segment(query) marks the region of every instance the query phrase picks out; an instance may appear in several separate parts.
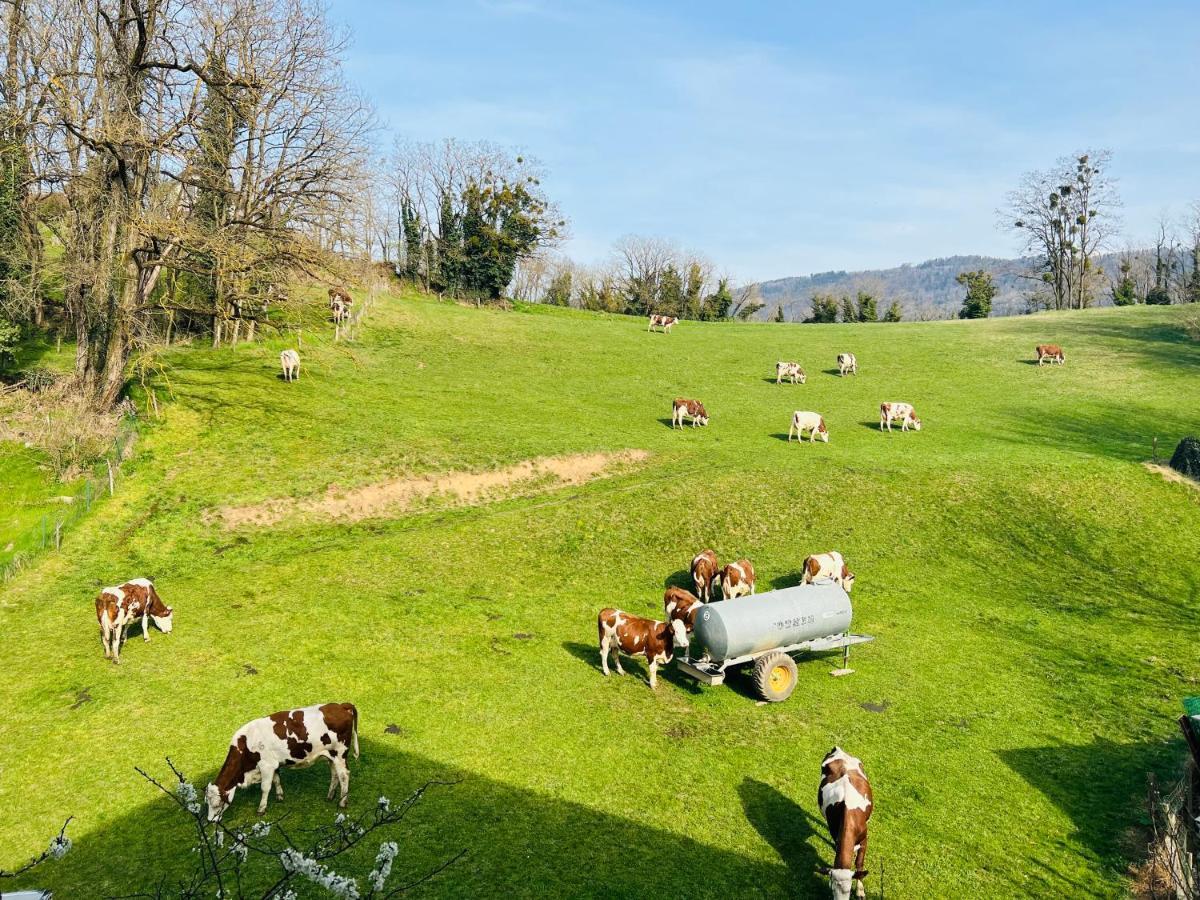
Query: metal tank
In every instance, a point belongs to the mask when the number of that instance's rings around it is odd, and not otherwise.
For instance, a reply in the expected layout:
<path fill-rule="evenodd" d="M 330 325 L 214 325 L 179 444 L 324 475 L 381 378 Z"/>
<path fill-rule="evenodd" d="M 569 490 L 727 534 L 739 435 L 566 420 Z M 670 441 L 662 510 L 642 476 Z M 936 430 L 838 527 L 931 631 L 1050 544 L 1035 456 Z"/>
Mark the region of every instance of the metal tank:
<path fill-rule="evenodd" d="M 851 624 L 852 610 L 849 596 L 836 582 L 826 581 L 706 604 L 697 616 L 688 656 L 694 660 L 704 656 L 716 663 L 752 656 L 771 649 L 786 647 L 847 632 Z"/>

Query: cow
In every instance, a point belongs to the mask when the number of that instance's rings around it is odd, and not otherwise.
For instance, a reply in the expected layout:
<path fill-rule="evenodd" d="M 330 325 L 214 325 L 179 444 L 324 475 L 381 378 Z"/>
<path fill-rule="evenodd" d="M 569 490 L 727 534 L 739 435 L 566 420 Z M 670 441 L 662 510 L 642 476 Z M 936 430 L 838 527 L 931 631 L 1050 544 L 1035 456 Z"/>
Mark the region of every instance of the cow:
<path fill-rule="evenodd" d="M 857 375 L 857 364 L 854 354 L 848 353 L 842 353 L 837 355 L 837 361 L 840 375 L 844 376 L 848 373 Z"/>
<path fill-rule="evenodd" d="M 349 293 L 345 288 L 337 287 L 330 287 L 328 291 L 329 306 L 331 311 L 335 310 L 335 305 L 339 303 L 343 304 L 347 308 L 352 305 L 353 301 Z"/>
<path fill-rule="evenodd" d="M 834 845 L 834 867 L 821 867 L 818 871 L 828 876 L 833 900 L 849 900 L 852 886 L 856 886 L 857 897 L 861 900 L 866 896 L 863 881 L 869 872 L 864 868 L 868 839 L 868 823 L 873 810 L 873 797 L 871 787 L 859 760 L 835 746 L 824 758 L 821 766 L 822 777 L 818 791 L 818 804 L 824 817 Z"/>
<path fill-rule="evenodd" d="M 682 622 L 687 633 L 691 633 L 694 629 L 695 618 L 700 609 L 704 604 L 697 596 L 683 588 L 673 586 L 668 588 L 664 594 L 664 610 L 667 622 L 673 623 L 677 620 Z"/>
<path fill-rule="evenodd" d="M 673 401 L 672 410 L 672 427 L 684 428 L 684 418 L 691 418 L 693 428 L 698 425 L 707 426 L 709 418 L 704 405 L 699 401 L 681 398 L 677 398 Z"/>
<path fill-rule="evenodd" d="M 665 333 L 669 333 L 670 329 L 678 322 L 678 318 L 673 316 L 655 314 L 651 314 L 649 320 L 648 331 L 658 328 Z"/>
<path fill-rule="evenodd" d="M 694 557 L 691 564 L 691 574 L 696 589 L 696 593 L 705 603 L 711 599 L 711 586 L 713 581 L 719 579 L 720 569 L 717 557 L 714 551 L 709 548 Z"/>
<path fill-rule="evenodd" d="M 748 594 L 753 595 L 755 591 L 755 573 L 752 563 L 747 559 L 740 559 L 735 562 L 725 565 L 721 571 L 720 583 L 722 591 L 722 596 L 725 600 Z"/>
<path fill-rule="evenodd" d="M 1063 350 L 1059 345 L 1049 344 L 1037 345 L 1035 349 L 1038 365 L 1041 366 L 1043 362 L 1048 360 L 1052 363 L 1065 364 L 1065 355 Z"/>
<path fill-rule="evenodd" d="M 810 584 L 818 580 L 831 580 L 837 583 L 849 594 L 855 581 L 855 576 L 846 566 L 842 555 L 836 551 L 831 552 L 811 555 L 804 560 L 802 584 Z"/>
<path fill-rule="evenodd" d="M 810 443 L 815 441 L 818 436 L 825 442 L 829 442 L 829 433 L 823 417 L 819 413 L 808 411 L 794 411 L 788 433 L 788 441 L 790 442 L 794 433 L 798 441 L 803 441 L 803 431 L 810 431 Z"/>
<path fill-rule="evenodd" d="M 300 357 L 296 350 L 288 349 L 280 352 L 280 361 L 284 380 L 290 382 L 299 379 Z"/>
<path fill-rule="evenodd" d="M 260 816 L 267 810 L 270 788 L 274 785 L 277 799 L 282 799 L 283 793 L 277 769 L 284 767 L 306 768 L 321 759 L 329 760 L 331 777 L 327 800 L 333 800 L 336 787 L 340 786 L 339 807 L 346 808 L 349 784 L 348 753 L 352 747 L 355 758 L 359 758 L 357 708 L 351 703 L 327 703 L 277 712 L 248 722 L 233 734 L 226 758 L 215 780 L 206 787 L 207 820 L 217 822 L 230 805 L 237 789 L 261 783 L 262 791 L 257 811 Z"/>
<path fill-rule="evenodd" d="M 920 432 L 922 424 L 911 404 L 900 402 L 885 402 L 880 405 L 880 431 L 885 429 L 891 433 L 891 422 L 900 421 L 902 425 L 902 431 L 906 432 L 911 428 Z"/>
<path fill-rule="evenodd" d="M 110 658 L 118 665 L 121 646 L 133 621 L 140 618 L 144 641 L 149 642 L 149 619 L 165 634 L 171 633 L 173 626 L 173 608 L 165 605 L 149 579 L 138 578 L 117 586 L 103 588 L 95 600 L 95 606 L 105 658 Z"/>
<path fill-rule="evenodd" d="M 335 324 L 340 324 L 349 316 L 349 306 L 339 299 L 332 302 L 332 318 Z"/>
<path fill-rule="evenodd" d="M 629 656 L 645 656 L 649 665 L 649 685 L 654 690 L 657 686 L 656 672 L 658 665 L 670 663 L 674 654 L 675 647 L 686 648 L 689 643 L 684 622 L 676 618 L 666 623 L 631 615 L 618 609 L 606 608 L 599 613 L 597 621 L 602 670 L 605 676 L 609 676 L 608 656 L 612 653 L 618 674 L 625 674 L 620 661 L 621 652 Z"/>
<path fill-rule="evenodd" d="M 792 384 L 798 383 L 802 384 L 806 383 L 806 375 L 799 363 L 779 361 L 776 367 L 776 383 L 780 384 L 784 378 L 789 378 Z"/>

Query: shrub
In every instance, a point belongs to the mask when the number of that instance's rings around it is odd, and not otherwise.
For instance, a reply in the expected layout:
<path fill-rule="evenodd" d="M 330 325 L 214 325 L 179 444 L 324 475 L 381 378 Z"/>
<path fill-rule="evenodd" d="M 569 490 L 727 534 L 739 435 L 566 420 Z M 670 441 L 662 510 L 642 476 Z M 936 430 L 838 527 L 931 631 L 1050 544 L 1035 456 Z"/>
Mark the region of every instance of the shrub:
<path fill-rule="evenodd" d="M 1189 436 L 1180 441 L 1170 461 L 1171 468 L 1193 479 L 1200 480 L 1200 438 Z"/>

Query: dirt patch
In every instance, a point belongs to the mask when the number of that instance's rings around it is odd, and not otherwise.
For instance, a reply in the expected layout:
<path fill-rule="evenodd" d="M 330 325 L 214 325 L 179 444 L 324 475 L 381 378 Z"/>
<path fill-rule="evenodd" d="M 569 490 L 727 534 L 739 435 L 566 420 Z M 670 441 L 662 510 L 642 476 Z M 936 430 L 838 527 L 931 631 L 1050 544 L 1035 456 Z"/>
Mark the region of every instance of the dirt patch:
<path fill-rule="evenodd" d="M 886 699 L 879 703 L 868 701 L 859 704 L 862 709 L 868 712 L 876 714 L 881 714 L 891 707 L 890 701 Z"/>
<path fill-rule="evenodd" d="M 1169 465 L 1150 462 L 1144 462 L 1143 464 L 1149 471 L 1158 473 L 1165 480 L 1172 482 L 1186 485 L 1196 490 L 1200 491 L 1200 483 L 1188 477 L 1173 469 Z"/>
<path fill-rule="evenodd" d="M 210 522 L 218 522 L 228 529 L 250 526 L 268 526 L 292 520 L 357 522 L 364 519 L 398 515 L 433 499 L 443 506 L 463 506 L 579 485 L 598 478 L 607 477 L 647 459 L 649 454 L 641 449 L 539 458 L 496 470 L 452 473 L 392 479 L 344 491 L 332 487 L 322 496 L 297 499 L 279 499 L 242 507 L 226 507 L 207 517 Z"/>

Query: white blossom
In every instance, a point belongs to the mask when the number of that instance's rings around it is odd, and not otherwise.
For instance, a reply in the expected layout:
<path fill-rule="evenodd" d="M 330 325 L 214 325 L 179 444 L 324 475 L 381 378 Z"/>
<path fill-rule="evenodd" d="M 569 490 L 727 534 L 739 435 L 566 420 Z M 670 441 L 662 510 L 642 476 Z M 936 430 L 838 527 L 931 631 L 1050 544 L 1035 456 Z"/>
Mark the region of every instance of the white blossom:
<path fill-rule="evenodd" d="M 378 800 L 378 805 L 381 810 L 386 813 L 390 807 L 390 800 L 385 796 L 381 795 Z"/>
<path fill-rule="evenodd" d="M 258 838 L 261 837 L 265 837 L 270 834 L 271 827 L 270 823 L 263 821 L 258 821 L 251 827 L 251 836 Z"/>
<path fill-rule="evenodd" d="M 323 867 L 316 861 L 289 847 L 280 854 L 281 863 L 286 871 L 300 875 L 321 886 L 334 895 L 345 900 L 359 900 L 360 895 L 356 882 L 351 878 L 339 875 Z"/>
<path fill-rule="evenodd" d="M 186 808 L 191 814 L 196 815 L 200 814 L 201 808 L 196 789 L 191 783 L 181 780 L 176 787 L 176 793 L 178 798 L 184 803 Z"/>
<path fill-rule="evenodd" d="M 390 874 L 393 861 L 398 853 L 397 843 L 389 841 L 381 845 L 375 861 L 375 867 L 368 876 L 375 891 L 383 891 L 386 880 Z"/>
<path fill-rule="evenodd" d="M 52 838 L 48 848 L 49 855 L 54 859 L 60 859 L 66 855 L 70 850 L 72 846 L 71 839 L 64 834 Z"/>
<path fill-rule="evenodd" d="M 345 813 L 339 813 L 335 819 L 335 824 L 342 824 L 346 819 Z"/>

